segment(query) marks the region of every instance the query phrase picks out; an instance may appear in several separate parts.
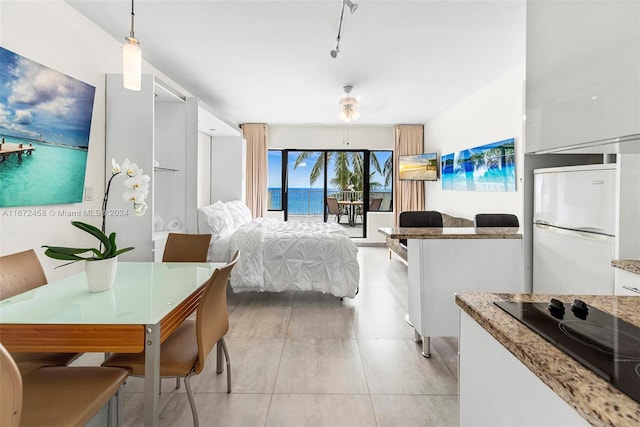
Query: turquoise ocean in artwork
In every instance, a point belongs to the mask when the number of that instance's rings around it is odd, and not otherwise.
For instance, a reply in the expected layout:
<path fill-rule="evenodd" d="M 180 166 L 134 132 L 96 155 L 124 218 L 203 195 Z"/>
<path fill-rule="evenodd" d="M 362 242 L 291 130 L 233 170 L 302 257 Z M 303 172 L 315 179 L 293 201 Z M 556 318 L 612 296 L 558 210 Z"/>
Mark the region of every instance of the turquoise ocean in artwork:
<path fill-rule="evenodd" d="M 0 163 L 0 207 L 27 206 L 82 202 L 83 196 L 85 171 L 88 153 L 86 148 L 78 148 L 39 142 L 32 140 L 8 136 L 4 136 L 6 143 L 24 144 L 25 148 L 31 143 L 35 149 L 32 155 L 23 154 L 21 162 L 15 154 L 8 156 L 6 160 Z"/>
<path fill-rule="evenodd" d="M 509 139 L 458 152 L 442 155 L 441 160 L 441 177 L 443 190 L 467 191 L 502 192 L 512 192 L 516 190 L 515 139 Z"/>

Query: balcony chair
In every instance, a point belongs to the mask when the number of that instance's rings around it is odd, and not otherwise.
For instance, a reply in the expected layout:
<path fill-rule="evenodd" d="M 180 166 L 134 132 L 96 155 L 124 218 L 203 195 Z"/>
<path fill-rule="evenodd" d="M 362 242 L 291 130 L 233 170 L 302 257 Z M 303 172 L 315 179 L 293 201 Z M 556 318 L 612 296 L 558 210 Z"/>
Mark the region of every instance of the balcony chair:
<path fill-rule="evenodd" d="M 45 273 L 34 250 L 29 250 L 0 257 L 0 300 L 6 299 L 46 284 L 47 280 Z M 23 374 L 44 366 L 65 366 L 77 358 L 80 354 L 76 353 L 33 352 L 12 352 L 11 356 Z"/>
<path fill-rule="evenodd" d="M 475 219 L 475 227 L 519 227 L 519 222 L 517 216 L 512 214 L 476 214 Z"/>
<path fill-rule="evenodd" d="M 369 207 L 368 212 L 372 212 L 379 211 L 380 209 L 381 203 L 383 199 L 381 198 L 371 198 L 369 203 Z M 359 215 L 362 220 L 363 220 L 363 211 L 361 206 L 357 206 L 356 220 Z"/>
<path fill-rule="evenodd" d="M 118 390 L 128 376 L 125 369 L 93 367 L 41 367 L 23 375 L 7 350 L 0 343 L 0 418 L 0 426 L 12 427 L 46 426 L 51 427 L 82 426 L 92 419 L 114 395 L 119 402 Z M 118 419 L 120 405 L 116 405 L 117 415 L 109 420 Z"/>
<path fill-rule="evenodd" d="M 342 214 L 340 207 L 337 201 L 337 199 L 333 198 L 327 198 L 327 203 L 328 211 L 330 215 L 335 215 L 335 219 L 338 223 L 339 225 L 340 221 L 340 217 Z"/>
<path fill-rule="evenodd" d="M 209 246 L 211 239 L 211 234 L 191 234 L 169 233 L 167 239 L 162 258 L 162 262 L 206 262 L 208 253 Z"/>
<path fill-rule="evenodd" d="M 227 282 L 232 269 L 239 257 L 238 251 L 227 265 L 215 270 L 209 280 L 205 283 L 203 292 L 197 308 L 196 321 L 186 320 L 161 344 L 160 361 L 160 377 L 177 377 L 184 376 L 187 392 L 193 415 L 194 427 L 199 425 L 198 415 L 190 381 L 191 376 L 200 373 L 204 370 L 207 357 L 214 345 L 218 342 L 218 373 L 222 372 L 221 366 L 220 347 L 224 352 L 227 371 L 227 392 L 231 393 L 231 382 L 230 361 L 226 345 L 223 338 L 229 328 L 226 298 Z M 101 366 L 125 368 L 134 376 L 144 376 L 145 352 L 140 353 L 113 353 Z"/>

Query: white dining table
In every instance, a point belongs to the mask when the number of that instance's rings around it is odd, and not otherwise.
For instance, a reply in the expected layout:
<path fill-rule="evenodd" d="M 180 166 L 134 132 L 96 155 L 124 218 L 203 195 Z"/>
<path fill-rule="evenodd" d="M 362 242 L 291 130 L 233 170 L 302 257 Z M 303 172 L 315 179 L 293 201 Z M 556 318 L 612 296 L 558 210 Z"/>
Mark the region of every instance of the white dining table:
<path fill-rule="evenodd" d="M 119 262 L 113 288 L 102 292 L 93 293 L 88 290 L 85 273 L 82 272 L 0 301 L 0 340 L 9 351 L 28 352 L 54 351 L 59 352 L 145 352 L 144 405 L 144 426 L 157 426 L 159 418 L 158 407 L 160 384 L 160 344 L 188 317 L 196 310 L 205 283 L 216 269 L 225 263 L 185 263 Z"/>

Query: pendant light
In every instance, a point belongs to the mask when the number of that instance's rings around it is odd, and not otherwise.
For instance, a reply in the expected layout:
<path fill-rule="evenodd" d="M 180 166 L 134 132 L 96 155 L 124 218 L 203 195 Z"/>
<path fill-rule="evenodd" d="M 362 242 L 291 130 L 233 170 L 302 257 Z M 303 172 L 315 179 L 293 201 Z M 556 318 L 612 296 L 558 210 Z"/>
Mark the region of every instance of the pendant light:
<path fill-rule="evenodd" d="M 141 50 L 138 41 L 135 37 L 134 30 L 134 0 L 131 0 L 131 28 L 129 36 L 124 38 L 126 41 L 123 47 L 123 84 L 124 88 L 137 91 L 141 90 L 141 64 L 142 60 L 141 55 Z"/>

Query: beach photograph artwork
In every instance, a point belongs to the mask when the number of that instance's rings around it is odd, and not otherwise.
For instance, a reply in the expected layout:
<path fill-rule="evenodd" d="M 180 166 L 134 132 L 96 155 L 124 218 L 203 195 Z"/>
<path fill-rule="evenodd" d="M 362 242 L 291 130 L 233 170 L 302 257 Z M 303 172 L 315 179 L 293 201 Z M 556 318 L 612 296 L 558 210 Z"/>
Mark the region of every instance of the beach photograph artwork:
<path fill-rule="evenodd" d="M 441 177 L 443 190 L 493 192 L 516 192 L 515 155 L 515 138 L 504 140 L 441 156 Z"/>
<path fill-rule="evenodd" d="M 437 181 L 438 176 L 437 153 L 424 153 L 426 154 L 404 155 L 398 157 L 399 179 L 402 180 L 418 180 Z"/>
<path fill-rule="evenodd" d="M 95 91 L 95 87 L 1 47 L 0 48 L 0 207 L 44 205 L 82 202 L 91 123 Z"/>

